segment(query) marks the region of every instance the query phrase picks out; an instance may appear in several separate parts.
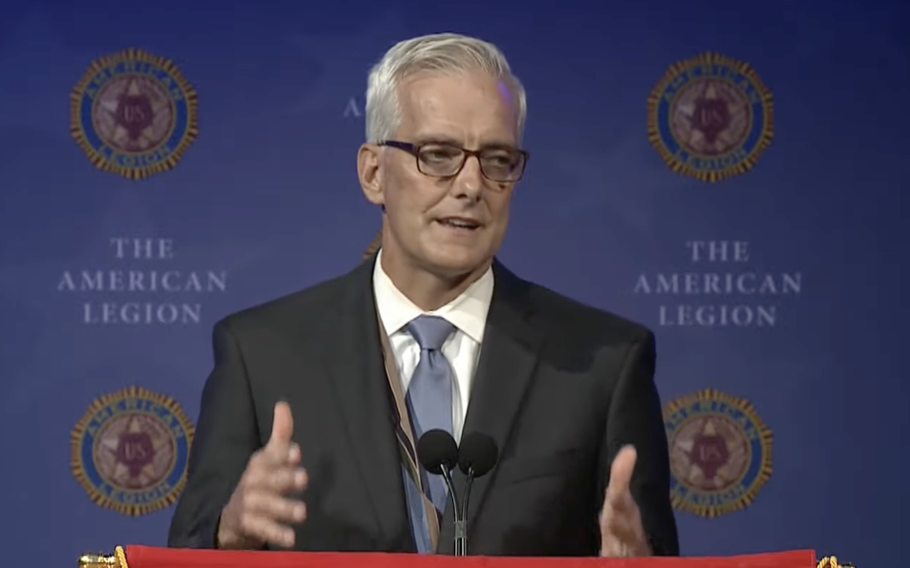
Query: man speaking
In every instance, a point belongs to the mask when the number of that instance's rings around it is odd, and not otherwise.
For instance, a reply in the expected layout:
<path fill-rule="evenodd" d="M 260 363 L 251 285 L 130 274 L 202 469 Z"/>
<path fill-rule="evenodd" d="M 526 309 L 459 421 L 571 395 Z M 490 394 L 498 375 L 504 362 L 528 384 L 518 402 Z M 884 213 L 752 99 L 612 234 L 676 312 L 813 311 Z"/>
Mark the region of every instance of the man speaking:
<path fill-rule="evenodd" d="M 655 340 L 648 329 L 520 279 L 494 258 L 506 231 L 511 198 L 529 157 L 520 147 L 526 114 L 526 94 L 499 50 L 489 43 L 452 33 L 406 40 L 391 48 L 369 74 L 366 109 L 366 143 L 358 150 L 357 169 L 364 196 L 382 211 L 381 249 L 372 258 L 348 274 L 219 321 L 213 331 L 215 366 L 204 387 L 187 481 L 170 527 L 169 546 L 194 548 L 453 553 L 452 499 L 439 477 L 414 464 L 414 442 L 426 430 L 443 430 L 459 441 L 472 432 L 490 437 L 498 448 L 498 460 L 491 472 L 475 481 L 466 515 L 470 554 L 522 556 L 633 556 L 678 554 L 678 536 L 669 498 L 669 463 L 660 402 L 654 383 Z"/>

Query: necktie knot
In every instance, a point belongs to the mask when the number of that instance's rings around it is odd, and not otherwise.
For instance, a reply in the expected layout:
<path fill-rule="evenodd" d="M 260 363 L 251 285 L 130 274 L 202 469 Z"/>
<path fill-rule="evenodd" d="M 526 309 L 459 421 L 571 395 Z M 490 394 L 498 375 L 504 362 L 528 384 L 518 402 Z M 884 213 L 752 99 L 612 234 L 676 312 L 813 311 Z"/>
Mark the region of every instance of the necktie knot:
<path fill-rule="evenodd" d="M 445 341 L 455 330 L 455 326 L 446 320 L 437 316 L 421 315 L 408 323 L 407 328 L 422 350 L 440 350 Z"/>

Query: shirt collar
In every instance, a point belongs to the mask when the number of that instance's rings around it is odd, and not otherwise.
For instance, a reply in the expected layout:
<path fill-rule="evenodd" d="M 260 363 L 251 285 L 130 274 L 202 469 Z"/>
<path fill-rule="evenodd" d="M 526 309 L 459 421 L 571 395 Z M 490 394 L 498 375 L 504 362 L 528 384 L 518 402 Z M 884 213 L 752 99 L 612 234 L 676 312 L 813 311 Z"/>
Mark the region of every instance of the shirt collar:
<path fill-rule="evenodd" d="M 409 322 L 420 315 L 436 315 L 444 318 L 478 344 L 482 343 L 485 325 L 492 297 L 494 282 L 492 268 L 488 269 L 478 280 L 473 283 L 460 295 L 452 301 L 438 309 L 428 312 L 423 311 L 407 298 L 394 284 L 381 267 L 381 250 L 378 251 L 373 272 L 373 286 L 378 311 L 386 332 L 390 336 L 399 331 Z"/>

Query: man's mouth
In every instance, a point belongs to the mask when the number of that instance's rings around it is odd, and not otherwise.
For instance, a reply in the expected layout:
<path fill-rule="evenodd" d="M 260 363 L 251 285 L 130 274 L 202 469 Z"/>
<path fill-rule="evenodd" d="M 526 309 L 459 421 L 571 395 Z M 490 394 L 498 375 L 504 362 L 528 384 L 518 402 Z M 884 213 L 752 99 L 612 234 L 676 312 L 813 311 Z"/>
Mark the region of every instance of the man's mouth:
<path fill-rule="evenodd" d="M 477 230 L 481 225 L 476 221 L 471 219 L 458 217 L 447 217 L 436 220 L 440 223 L 448 227 L 465 230 Z"/>

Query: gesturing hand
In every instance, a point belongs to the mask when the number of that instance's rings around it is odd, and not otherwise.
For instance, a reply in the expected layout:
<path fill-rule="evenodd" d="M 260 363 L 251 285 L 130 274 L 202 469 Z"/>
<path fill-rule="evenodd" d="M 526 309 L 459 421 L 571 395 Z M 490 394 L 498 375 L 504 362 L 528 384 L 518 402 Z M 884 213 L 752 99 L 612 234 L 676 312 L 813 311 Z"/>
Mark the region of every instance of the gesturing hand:
<path fill-rule="evenodd" d="M 293 419 L 289 405 L 283 402 L 275 404 L 272 433 L 267 445 L 252 456 L 233 494 L 222 512 L 217 537 L 218 549 L 248 549 L 257 548 L 267 543 L 288 548 L 293 547 L 295 540 L 294 530 L 287 525 L 303 522 L 306 516 L 305 504 L 301 501 L 287 498 L 287 494 L 303 491 L 308 481 L 306 472 L 299 467 L 301 456 L 300 448 L 291 441 L 293 430 Z"/>
<path fill-rule="evenodd" d="M 637 456 L 636 450 L 631 445 L 622 448 L 615 458 L 611 466 L 610 479 L 600 517 L 601 543 L 601 557 L 626 557 L 649 556 L 651 552 L 642 524 L 639 509 L 632 496 L 629 488 Z"/>

